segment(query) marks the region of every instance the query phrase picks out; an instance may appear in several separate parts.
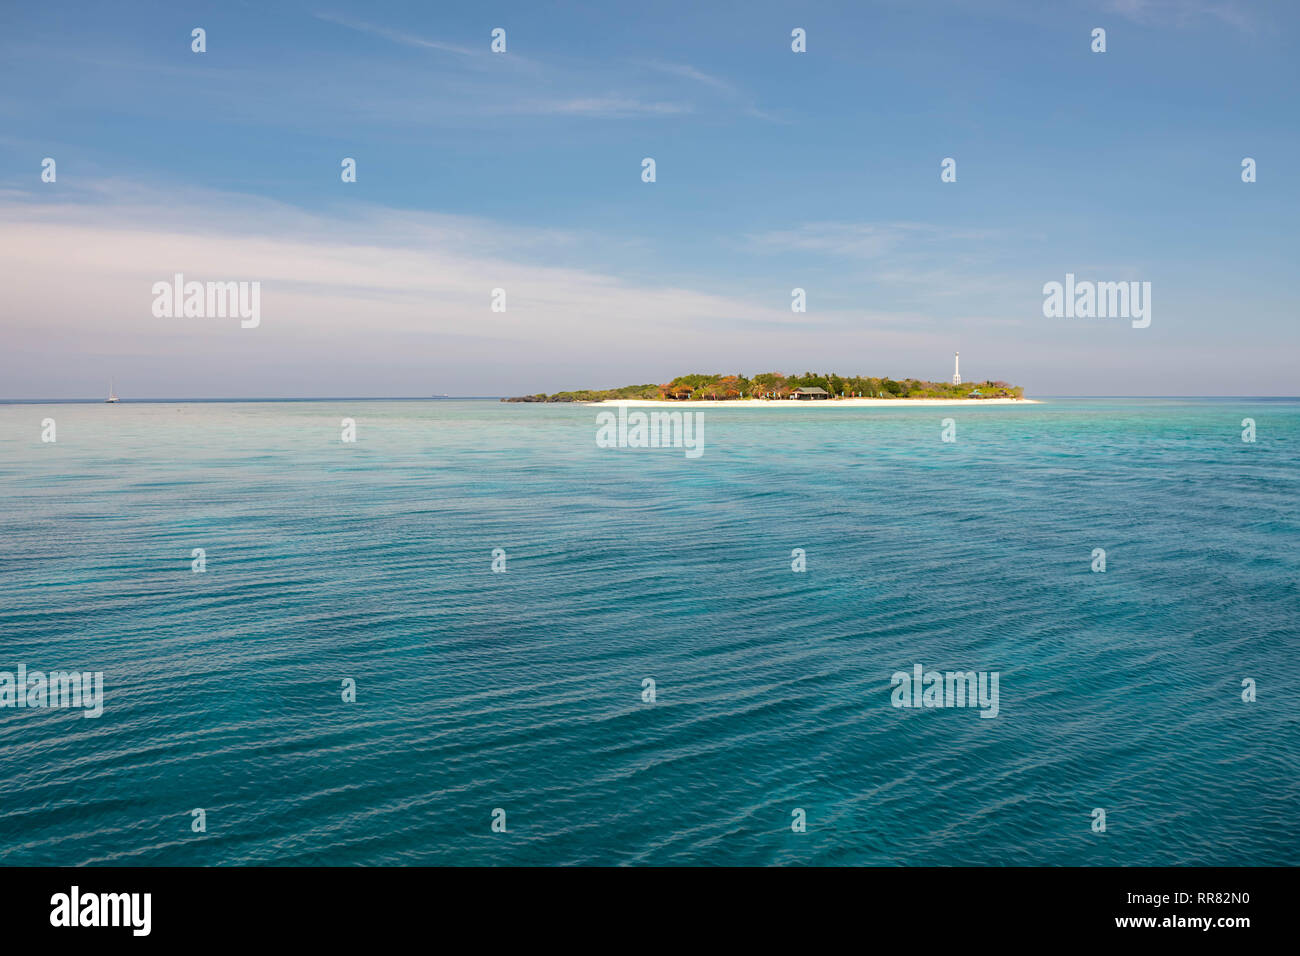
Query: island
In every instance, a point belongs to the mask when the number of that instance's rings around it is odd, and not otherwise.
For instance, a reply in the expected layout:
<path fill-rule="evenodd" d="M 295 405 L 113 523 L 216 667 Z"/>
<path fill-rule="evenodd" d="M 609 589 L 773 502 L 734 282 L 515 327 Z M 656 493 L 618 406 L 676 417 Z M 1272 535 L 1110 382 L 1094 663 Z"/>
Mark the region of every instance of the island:
<path fill-rule="evenodd" d="M 1032 402 L 1024 397 L 1024 387 L 991 380 L 975 383 L 934 382 L 910 378 L 898 380 L 887 377 L 841 376 L 834 373 L 806 373 L 788 376 L 777 371 L 747 377 L 743 375 L 689 374 L 679 376 L 665 384 L 631 385 L 607 389 L 588 389 L 503 398 L 502 402 L 652 404 L 693 402 L 724 403 L 815 402 L 861 404 L 987 402 L 991 403 Z"/>

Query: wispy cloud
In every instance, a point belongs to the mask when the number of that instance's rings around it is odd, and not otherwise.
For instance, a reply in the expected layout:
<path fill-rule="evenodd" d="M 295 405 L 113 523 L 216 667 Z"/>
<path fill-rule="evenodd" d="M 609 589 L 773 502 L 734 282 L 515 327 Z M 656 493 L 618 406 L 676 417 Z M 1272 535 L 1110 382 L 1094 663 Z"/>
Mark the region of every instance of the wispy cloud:
<path fill-rule="evenodd" d="M 412 34 L 328 13 L 318 13 L 313 15 L 318 19 L 338 25 L 352 30 L 377 36 L 395 43 L 413 47 L 436 50 L 466 56 L 476 55 L 478 51 L 440 41 L 432 40 Z"/>
<path fill-rule="evenodd" d="M 688 65 L 658 61 L 646 61 L 645 65 L 652 69 L 666 74 L 691 80 L 725 93 L 732 94 L 736 93 L 737 89 L 732 83 Z"/>
<path fill-rule="evenodd" d="M 529 112 L 622 118 L 626 117 L 683 114 L 692 112 L 691 105 L 666 102 L 650 102 L 624 97 L 582 97 L 564 100 L 535 102 Z"/>
<path fill-rule="evenodd" d="M 653 60 L 639 62 L 642 66 L 665 75 L 686 80 L 722 96 L 740 110 L 742 115 L 770 122 L 784 122 L 780 118 L 758 107 L 740 87 L 730 81 L 687 64 Z"/>
<path fill-rule="evenodd" d="M 1225 0 L 1109 0 L 1106 8 L 1137 23 L 1189 27 L 1206 20 L 1222 22 L 1246 33 L 1257 32 L 1258 25 L 1255 15 L 1239 4 Z"/>
<path fill-rule="evenodd" d="M 895 222 L 885 223 L 858 223 L 821 222 L 804 224 L 794 229 L 771 231 L 748 235 L 744 238 L 756 252 L 806 252 L 855 259 L 877 259 L 911 241 L 919 241 L 929 243 L 989 239 L 992 233 L 984 230 L 971 230 L 920 223 Z"/>
<path fill-rule="evenodd" d="M 0 200 L 0 256 L 12 267 L 0 323 L 8 347 L 0 358 L 0 377 L 15 394 L 85 394 L 80 379 L 99 381 L 105 356 L 135 360 L 136 394 L 174 394 L 171 376 L 190 382 L 197 393 L 281 394 L 280 374 L 293 373 L 299 390 L 421 394 L 434 366 L 445 389 L 477 393 L 619 383 L 737 359 L 736 336 L 760 326 L 777 349 L 806 350 L 810 319 L 790 313 L 787 302 L 688 286 L 667 276 L 647 283 L 592 264 L 602 237 L 513 227 L 481 219 L 354 205 L 329 212 L 312 212 L 254 197 L 216 193 L 168 194 L 104 183 L 79 201 Z M 151 315 L 151 285 L 178 272 L 196 280 L 259 281 L 262 285 L 262 326 L 246 332 L 219 320 L 161 320 Z M 821 329 L 818 347 L 844 348 L 859 333 L 860 314 L 823 310 L 811 324 Z M 507 290 L 508 311 L 494 314 L 488 306 L 495 287 Z M 333 381 L 316 381 L 324 369 L 333 369 Z"/>
<path fill-rule="evenodd" d="M 532 75 L 529 88 L 556 89 L 556 95 L 544 99 L 521 92 L 514 79 L 489 80 L 487 86 L 465 91 L 467 99 L 476 98 L 483 102 L 473 112 L 497 114 L 562 115 L 614 119 L 688 114 L 694 111 L 692 104 L 628 93 L 583 94 L 582 89 L 599 84 L 609 88 L 608 77 L 584 67 L 548 65 L 511 53 L 508 58 L 497 58 L 508 65 L 528 70 Z M 317 19 L 406 46 L 455 54 L 459 56 L 487 59 L 486 41 L 483 50 L 475 50 L 331 13 L 315 13 Z M 656 63 L 650 65 L 662 72 L 704 84 L 732 95 L 734 89 L 730 84 L 687 66 Z"/>

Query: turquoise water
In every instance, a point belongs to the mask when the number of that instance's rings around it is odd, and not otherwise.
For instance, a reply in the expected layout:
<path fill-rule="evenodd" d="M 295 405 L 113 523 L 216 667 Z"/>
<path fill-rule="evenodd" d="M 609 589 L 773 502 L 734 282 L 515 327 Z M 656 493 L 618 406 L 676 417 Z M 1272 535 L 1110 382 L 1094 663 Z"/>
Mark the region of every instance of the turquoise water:
<path fill-rule="evenodd" d="M 706 410 L 703 457 L 668 449 L 597 449 L 593 408 L 443 401 L 0 406 L 0 669 L 104 671 L 104 714 L 0 707 L 0 862 L 11 864 L 1300 864 L 1300 404 L 1291 400 L 1053 400 L 1034 407 Z M 1000 673 L 999 712 L 891 707 L 891 674 L 914 666 Z M 357 419 L 357 443 L 339 442 L 341 418 Z M 57 443 L 39 441 L 44 417 L 56 419 Z M 191 549 L 206 549 L 207 572 L 191 572 Z M 807 572 L 791 572 L 791 549 L 806 549 Z M 791 832 L 792 809 L 807 811 L 807 833 Z M 1256 419 L 1257 442 L 1241 441 L 1242 418 Z M 956 419 L 956 442 L 939 441 L 944 417 Z M 1242 679 L 1257 680 L 1258 701 L 1242 702 Z M 493 548 L 506 550 L 506 573 L 491 572 Z M 1106 809 L 1106 833 L 1091 831 L 1093 808 Z M 206 810 L 207 832 L 192 832 L 192 809 Z M 1106 572 L 1091 571 L 1093 548 L 1106 549 Z M 491 831 L 493 809 L 506 810 L 506 833 Z M 643 678 L 657 682 L 655 703 L 641 701 Z M 340 699 L 345 678 L 356 680 L 356 703 Z"/>

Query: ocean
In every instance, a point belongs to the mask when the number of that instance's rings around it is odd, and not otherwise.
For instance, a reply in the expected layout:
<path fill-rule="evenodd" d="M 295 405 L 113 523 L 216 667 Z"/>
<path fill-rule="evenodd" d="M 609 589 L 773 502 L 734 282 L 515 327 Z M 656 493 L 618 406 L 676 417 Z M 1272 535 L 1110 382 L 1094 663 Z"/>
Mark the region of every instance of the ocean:
<path fill-rule="evenodd" d="M 0 670 L 103 672 L 102 716 L 49 707 L 0 706 L 0 863 L 7 865 L 1300 865 L 1300 401 L 1273 399 L 1054 399 L 1016 407 L 704 409 L 701 456 L 673 448 L 597 448 L 597 408 L 479 401 L 367 401 L 0 405 Z M 998 674 L 998 707 L 896 707 L 895 675 L 915 669 Z M 355 420 L 356 442 L 340 441 L 344 418 Z M 41 441 L 44 418 L 55 419 L 55 442 Z"/>

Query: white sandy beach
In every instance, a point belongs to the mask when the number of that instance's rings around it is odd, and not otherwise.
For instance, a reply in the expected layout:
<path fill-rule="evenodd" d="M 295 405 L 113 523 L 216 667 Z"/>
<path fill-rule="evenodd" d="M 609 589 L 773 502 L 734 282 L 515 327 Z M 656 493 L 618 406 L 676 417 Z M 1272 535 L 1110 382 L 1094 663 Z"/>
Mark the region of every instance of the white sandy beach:
<path fill-rule="evenodd" d="M 722 400 L 693 400 L 673 401 L 625 399 L 586 403 L 595 406 L 653 407 L 672 407 L 686 409 L 705 407 L 751 408 L 768 408 L 779 407 L 802 408 L 890 407 L 977 405 L 1018 405 L 1039 404 L 1036 400 L 1003 398 L 974 399 L 892 399 L 845 398 L 825 400 L 758 399 Z"/>

